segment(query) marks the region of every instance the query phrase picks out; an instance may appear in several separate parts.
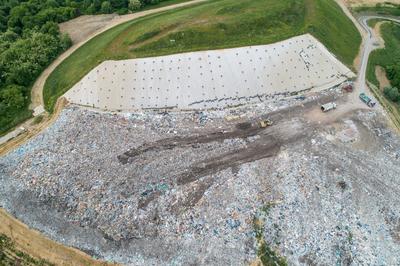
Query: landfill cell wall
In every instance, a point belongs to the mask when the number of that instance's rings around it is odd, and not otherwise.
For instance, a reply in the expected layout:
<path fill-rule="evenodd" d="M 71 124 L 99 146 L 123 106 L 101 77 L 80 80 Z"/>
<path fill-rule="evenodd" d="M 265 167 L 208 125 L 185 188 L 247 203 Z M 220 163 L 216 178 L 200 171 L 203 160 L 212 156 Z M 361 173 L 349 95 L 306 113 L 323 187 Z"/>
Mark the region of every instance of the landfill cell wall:
<path fill-rule="evenodd" d="M 208 51 L 193 52 L 149 58 L 114 61 L 105 61 L 94 69 L 64 95 L 70 103 L 113 111 L 122 110 L 153 109 L 163 108 L 194 109 L 220 108 L 263 101 L 273 96 L 290 94 L 307 90 L 320 90 L 332 87 L 341 83 L 349 78 L 354 77 L 354 73 L 339 61 L 317 40 L 309 34 L 305 34 L 275 44 Z"/>

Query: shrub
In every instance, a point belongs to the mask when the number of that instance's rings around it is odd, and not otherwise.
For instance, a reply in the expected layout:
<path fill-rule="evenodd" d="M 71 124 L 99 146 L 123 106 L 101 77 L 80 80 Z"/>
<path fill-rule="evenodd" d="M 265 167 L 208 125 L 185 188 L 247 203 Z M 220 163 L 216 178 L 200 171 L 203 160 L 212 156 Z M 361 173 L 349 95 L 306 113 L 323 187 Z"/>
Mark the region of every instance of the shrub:
<path fill-rule="evenodd" d="M 387 98 L 394 102 L 396 102 L 400 100 L 400 93 L 398 89 L 399 88 L 393 87 L 385 87 L 384 89 L 384 93 Z"/>
<path fill-rule="evenodd" d="M 129 3 L 129 9 L 133 11 L 139 10 L 140 9 L 142 5 L 140 1 L 138 0 L 130 0 Z"/>
<path fill-rule="evenodd" d="M 25 105 L 25 100 L 24 96 L 22 92 L 24 89 L 17 85 L 10 85 L 4 89 L 3 88 L 0 92 L 0 102 L 5 105 L 6 109 L 19 109 L 24 107 Z"/>
<path fill-rule="evenodd" d="M 110 2 L 106 1 L 102 3 L 101 8 L 101 12 L 105 14 L 108 14 L 112 12 L 112 10 Z"/>

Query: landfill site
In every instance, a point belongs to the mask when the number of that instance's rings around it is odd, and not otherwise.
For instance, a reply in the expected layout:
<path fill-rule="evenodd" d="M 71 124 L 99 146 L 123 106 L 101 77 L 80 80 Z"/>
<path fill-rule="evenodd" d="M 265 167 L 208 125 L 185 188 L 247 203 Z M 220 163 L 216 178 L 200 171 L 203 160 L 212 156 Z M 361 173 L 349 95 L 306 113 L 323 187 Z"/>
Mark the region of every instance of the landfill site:
<path fill-rule="evenodd" d="M 0 158 L 0 205 L 18 219 L 56 241 L 79 249 L 99 259 L 129 265 L 260 265 L 260 256 L 281 257 L 290 265 L 399 265 L 400 258 L 400 139 L 380 107 L 372 108 L 359 100 L 354 104 L 354 92 L 344 89 L 343 81 L 355 75 L 340 64 L 341 74 L 327 88 L 314 90 L 308 83 L 297 91 L 274 87 L 269 96 L 246 104 L 239 101 L 221 107 L 188 109 L 188 101 L 182 102 L 182 111 L 172 101 L 164 106 L 175 109 L 156 109 L 152 97 L 149 110 L 140 108 L 141 101 L 127 102 L 121 109 L 136 107 L 134 111 L 117 112 L 105 111 L 119 109 L 114 98 L 105 109 L 106 95 L 90 101 L 87 91 L 101 89 L 95 85 L 87 88 L 81 98 L 70 95 L 72 103 L 63 110 L 56 122 L 40 134 L 15 150 Z M 326 65 L 338 66 L 333 56 L 324 55 L 332 61 Z M 298 75 L 308 76 L 306 66 Z M 310 82 L 306 77 L 297 81 Z M 335 67 L 332 76 L 340 71 Z M 96 100 L 105 101 L 97 106 Z M 259 93 L 254 89 L 250 95 Z"/>

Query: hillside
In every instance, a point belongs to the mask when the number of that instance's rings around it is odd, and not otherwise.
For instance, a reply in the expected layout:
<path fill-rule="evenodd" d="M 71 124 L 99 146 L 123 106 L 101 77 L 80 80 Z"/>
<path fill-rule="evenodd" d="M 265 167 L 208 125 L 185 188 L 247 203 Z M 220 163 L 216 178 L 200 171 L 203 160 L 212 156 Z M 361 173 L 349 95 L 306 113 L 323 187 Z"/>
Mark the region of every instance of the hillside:
<path fill-rule="evenodd" d="M 75 52 L 58 67 L 47 80 L 44 90 L 44 101 L 48 110 L 52 110 L 57 98 L 63 94 L 92 69 L 104 60 L 115 59 L 124 59 L 153 56 L 192 51 L 223 48 L 272 43 L 309 32 L 322 42 L 325 46 L 347 65 L 351 66 L 358 52 L 361 38 L 356 28 L 334 1 L 310 0 L 288 0 L 271 2 L 262 0 L 244 0 L 240 1 L 226 0 L 219 0 L 150 16 L 120 25 L 94 38 Z"/>
<path fill-rule="evenodd" d="M 52 62 L 71 46 L 71 40 L 68 35 L 59 30 L 58 24 L 83 15 L 93 15 L 114 13 L 114 16 L 130 13 L 135 13 L 139 10 L 149 10 L 185 2 L 188 0 L 130 0 L 87 0 L 83 1 L 59 0 L 40 1 L 34 0 L 14 0 L 12 1 L 0 1 L 0 136 L 23 122 L 32 116 L 32 110 L 39 105 L 35 101 L 35 97 L 31 98 L 31 90 L 34 90 L 35 83 Z M 77 30 L 84 32 L 83 26 Z"/>

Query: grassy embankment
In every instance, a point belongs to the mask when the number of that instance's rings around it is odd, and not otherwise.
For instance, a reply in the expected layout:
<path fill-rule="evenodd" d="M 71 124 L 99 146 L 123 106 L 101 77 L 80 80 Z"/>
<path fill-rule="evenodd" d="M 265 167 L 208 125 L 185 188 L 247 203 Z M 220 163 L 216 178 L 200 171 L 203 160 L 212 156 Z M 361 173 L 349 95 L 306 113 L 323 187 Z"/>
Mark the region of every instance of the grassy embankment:
<path fill-rule="evenodd" d="M 17 265 L 26 266 L 39 265 L 43 266 L 52 265 L 66 265 L 99 266 L 116 266 L 117 264 L 108 263 L 101 261 L 97 261 L 81 251 L 60 244 L 49 239 L 34 229 L 30 228 L 13 217 L 0 208 L 0 266 L 13 266 Z"/>
<path fill-rule="evenodd" d="M 44 88 L 44 99 L 46 108 L 51 111 L 57 99 L 92 69 L 103 61 L 153 56 L 192 51 L 233 47 L 272 43 L 309 32 L 317 38 L 344 63 L 350 67 L 357 54 L 361 42 L 361 38 L 356 28 L 333 0 L 286 0 L 276 1 L 254 0 L 216 0 L 193 6 L 165 12 L 128 22 L 111 29 L 93 39 L 79 49 L 62 63 L 49 77 Z"/>
<path fill-rule="evenodd" d="M 400 127 L 400 105 L 388 100 L 384 95 L 382 91 L 378 89 L 380 86 L 379 82 L 375 74 L 375 70 L 376 66 L 380 66 L 384 68 L 384 69 L 388 66 L 392 65 L 400 61 L 400 26 L 390 22 L 382 24 L 381 29 L 381 33 L 383 38 L 385 42 L 385 48 L 376 50 L 371 53 L 368 64 L 367 73 L 367 80 L 373 84 L 377 88 L 373 87 L 372 89 L 375 95 L 391 115 L 393 119 L 396 126 Z M 372 24 L 376 23 L 376 21 L 373 21 Z"/>
<path fill-rule="evenodd" d="M 41 265 L 39 266 L 54 265 L 43 259 L 36 259 L 25 253 L 19 250 L 15 246 L 15 244 L 10 238 L 3 234 L 0 234 L 0 265 L 8 266 L 19 265 Z"/>
<path fill-rule="evenodd" d="M 388 2 L 383 3 L 385 4 L 378 4 L 374 6 L 362 6 L 353 8 L 353 11 L 357 13 L 362 13 L 373 14 L 389 16 L 400 16 L 400 4 L 396 4 Z"/>

